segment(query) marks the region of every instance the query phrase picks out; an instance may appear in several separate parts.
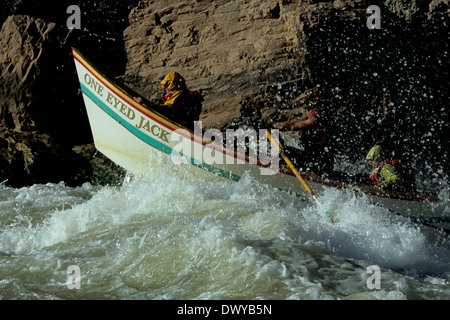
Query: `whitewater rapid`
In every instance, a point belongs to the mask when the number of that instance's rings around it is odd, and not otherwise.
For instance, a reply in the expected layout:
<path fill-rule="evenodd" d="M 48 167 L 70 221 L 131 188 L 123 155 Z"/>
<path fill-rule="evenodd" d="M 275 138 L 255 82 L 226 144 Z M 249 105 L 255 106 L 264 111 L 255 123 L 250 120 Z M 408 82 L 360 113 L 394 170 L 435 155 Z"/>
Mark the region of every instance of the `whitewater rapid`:
<path fill-rule="evenodd" d="M 194 177 L 180 169 L 174 171 L 170 164 L 161 164 L 151 169 L 150 179 L 142 180 L 134 178 L 120 186 L 94 186 L 88 183 L 76 188 L 67 187 L 64 183 L 39 185 L 21 188 L 0 187 L 0 299 L 263 299 L 267 300 L 314 299 L 450 299 L 450 251 L 448 242 L 438 231 L 421 228 L 404 218 L 393 215 L 365 199 L 341 190 L 329 189 L 319 196 L 320 209 L 307 199 L 262 185 L 247 177 L 235 182 L 212 176 Z M 370 267 L 380 268 L 379 288 L 369 288 Z M 79 271 L 78 289 L 70 285 L 72 265 Z M 332 213 L 333 223 L 324 212 Z"/>

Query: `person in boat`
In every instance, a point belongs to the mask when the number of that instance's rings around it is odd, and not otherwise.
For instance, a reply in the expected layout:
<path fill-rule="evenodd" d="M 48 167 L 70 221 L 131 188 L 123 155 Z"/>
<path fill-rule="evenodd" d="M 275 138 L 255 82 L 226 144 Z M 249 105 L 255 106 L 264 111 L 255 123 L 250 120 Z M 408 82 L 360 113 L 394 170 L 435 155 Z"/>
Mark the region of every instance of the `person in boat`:
<path fill-rule="evenodd" d="M 331 147 L 326 144 L 326 138 L 328 137 L 327 128 L 322 118 L 320 117 L 318 108 L 310 108 L 305 114 L 304 120 L 297 120 L 280 122 L 275 124 L 274 128 L 281 130 L 294 131 L 301 131 L 297 140 L 297 148 L 292 144 L 288 144 L 285 137 L 285 143 L 284 152 L 297 167 L 297 169 L 305 171 L 311 171 L 318 174 L 328 175 L 332 172 L 334 164 L 334 156 L 331 151 Z"/>
<path fill-rule="evenodd" d="M 371 148 L 366 156 L 366 160 L 368 160 L 372 166 L 371 174 L 370 175 L 370 179 L 374 184 L 374 188 L 392 191 L 399 191 L 403 189 L 403 179 L 400 172 L 399 164 L 399 160 L 388 160 L 386 153 L 381 145 L 376 145 Z"/>
<path fill-rule="evenodd" d="M 163 89 L 163 100 L 158 110 L 175 122 L 184 126 L 190 129 L 194 129 L 194 122 L 199 120 L 199 117 L 202 110 L 202 104 L 203 98 L 200 92 L 188 90 L 185 80 L 178 72 L 171 72 L 158 79 L 160 80 L 159 86 Z M 138 102 L 142 102 L 140 97 L 134 98 Z"/>

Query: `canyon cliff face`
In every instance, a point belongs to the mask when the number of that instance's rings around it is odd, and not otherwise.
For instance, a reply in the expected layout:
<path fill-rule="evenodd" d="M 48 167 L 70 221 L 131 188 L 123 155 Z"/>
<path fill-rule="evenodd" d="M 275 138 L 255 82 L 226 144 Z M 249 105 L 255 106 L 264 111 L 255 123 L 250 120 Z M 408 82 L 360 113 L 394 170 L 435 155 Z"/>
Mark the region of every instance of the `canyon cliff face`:
<path fill-rule="evenodd" d="M 179 1 L 173 2 L 143 1 L 130 12 L 130 25 L 124 32 L 125 48 L 128 58 L 125 80 L 147 97 L 158 98 L 161 94 L 156 84 L 159 77 L 175 69 L 184 75 L 189 86 L 196 90 L 201 90 L 205 96 L 204 111 L 202 117 L 205 127 L 224 128 L 234 121 L 240 122 L 240 104 L 246 96 L 259 92 L 265 92 L 268 86 L 290 83 L 295 83 L 300 90 L 314 86 L 314 80 L 306 61 L 309 48 L 307 30 L 318 24 L 321 16 L 336 16 L 347 21 L 356 19 L 363 24 L 366 7 L 364 1 L 334 1 L 315 3 L 315 1 L 285 1 L 273 0 L 255 1 Z"/>
<path fill-rule="evenodd" d="M 0 40 L 0 59 L 2 84 L 1 89 L 2 100 L 0 107 L 0 126 L 13 129 L 17 131 L 32 131 L 38 128 L 45 128 L 51 131 L 63 131 L 57 125 L 75 125 L 77 121 L 67 123 L 64 119 L 75 114 L 73 108 L 66 108 L 65 101 L 75 95 L 68 90 L 60 93 L 55 90 L 65 88 L 57 84 L 63 81 L 65 85 L 76 84 L 65 76 L 69 68 L 62 66 L 63 58 L 52 54 L 59 51 L 65 38 L 68 34 L 67 30 L 57 26 L 53 23 L 47 23 L 43 20 L 25 15 L 15 15 L 7 17 L 0 32 L 2 36 Z"/>
<path fill-rule="evenodd" d="M 0 1 L 3 9 L 0 18 L 0 183 L 11 186 L 19 186 L 37 183 L 58 182 L 63 181 L 71 185 L 76 185 L 93 179 L 101 184 L 101 169 L 116 168 L 99 154 L 93 152 L 91 147 L 82 148 L 73 146 L 93 143 L 71 52 L 71 46 L 79 47 L 88 55 L 95 57 L 104 57 L 105 69 L 112 75 L 123 74 L 125 65 L 122 41 L 116 40 L 117 32 L 113 27 L 106 30 L 107 19 L 102 20 L 94 6 L 86 12 L 84 25 L 90 29 L 77 30 L 67 28 L 66 20 L 69 16 L 66 11 L 70 1 L 61 1 L 56 4 L 37 1 Z M 121 177 L 109 172 L 105 176 L 105 183 L 117 181 Z M 122 35 L 121 22 L 116 22 Z M 123 16 L 124 22 L 130 9 Z M 103 22 L 95 24 L 96 18 Z"/>
<path fill-rule="evenodd" d="M 202 91 L 205 97 L 204 108 L 201 118 L 204 128 L 269 127 L 272 122 L 302 118 L 305 108 L 317 107 L 331 128 L 330 144 L 335 153 L 353 161 L 361 160 L 373 143 L 382 141 L 395 157 L 399 157 L 426 171 L 433 167 L 448 168 L 447 108 L 449 94 L 448 79 L 449 41 L 449 5 L 448 1 L 324 1 L 293 1 L 267 0 L 263 1 L 142 1 L 129 14 L 130 25 L 124 32 L 125 49 L 127 54 L 125 81 L 138 92 L 147 98 L 156 99 L 162 95 L 157 85 L 160 76 L 174 70 L 184 75 L 190 88 Z M 371 5 L 378 5 L 381 11 L 381 29 L 367 28 L 368 17 L 367 8 Z"/>
<path fill-rule="evenodd" d="M 54 139 L 55 144 L 71 147 L 92 142 L 71 54 L 71 46 L 75 47 L 114 77 L 120 79 L 145 98 L 155 100 L 161 97 L 157 78 L 171 71 L 178 71 L 184 76 L 190 89 L 201 91 L 205 99 L 201 118 L 205 128 L 269 127 L 272 122 L 301 118 L 305 108 L 317 107 L 334 130 L 330 141 L 337 153 L 359 160 L 375 140 L 385 140 L 398 155 L 403 155 L 426 167 L 435 166 L 441 173 L 448 172 L 447 120 L 448 116 L 449 0 L 413 1 L 389 0 L 381 1 L 220 0 L 216 1 L 86 1 L 80 8 L 82 12 L 81 30 L 69 30 L 66 26 L 66 9 L 71 3 L 65 0 L 52 5 L 32 0 L 2 0 L 0 4 L 7 9 L 0 14 L 1 30 L 0 45 L 0 129 L 5 132 L 21 133 L 24 140 L 31 133 Z M 381 9 L 381 29 L 369 29 L 366 23 L 369 15 L 366 11 L 369 5 L 378 5 Z M 15 160 L 9 158 L 5 165 L 16 163 L 13 169 L 26 168 L 24 153 Z M 12 170 L 2 170 L 0 180 L 14 181 Z M 0 136 L 0 146 L 11 148 L 11 134 L 9 140 Z M 75 148 L 73 158 L 80 156 L 79 148 Z M 30 146 L 28 154 L 39 154 Z"/>
<path fill-rule="evenodd" d="M 137 90 L 150 97 L 157 98 L 162 94 L 157 86 L 157 78 L 173 70 L 180 72 L 186 79 L 189 86 L 197 90 L 201 90 L 205 98 L 203 117 L 206 126 L 221 127 L 231 120 L 239 118 L 239 106 L 242 96 L 263 85 L 290 80 L 297 76 L 295 71 L 304 55 L 299 44 L 302 36 L 298 29 L 299 25 L 296 21 L 299 17 L 298 4 L 284 5 L 282 1 L 272 0 L 270 1 L 180 1 L 174 2 L 144 1 L 129 14 L 130 26 L 124 31 L 125 47 L 128 57 L 126 79 L 134 84 Z"/>

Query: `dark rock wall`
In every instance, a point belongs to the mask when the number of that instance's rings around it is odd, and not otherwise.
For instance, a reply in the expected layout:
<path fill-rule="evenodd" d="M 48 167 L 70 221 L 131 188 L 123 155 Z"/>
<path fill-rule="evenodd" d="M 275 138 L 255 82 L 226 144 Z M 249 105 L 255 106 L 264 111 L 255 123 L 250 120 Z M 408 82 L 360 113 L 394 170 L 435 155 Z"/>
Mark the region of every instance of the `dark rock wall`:
<path fill-rule="evenodd" d="M 413 1 L 394 0 L 378 1 L 298 1 L 280 0 L 248 1 L 231 0 L 211 1 L 86 1 L 79 5 L 82 13 L 80 30 L 70 30 L 66 27 L 68 0 L 53 2 L 30 0 L 0 0 L 3 9 L 0 13 L 0 131 L 22 133 L 23 140 L 31 138 L 26 133 L 51 137 L 55 144 L 67 148 L 92 142 L 71 54 L 71 47 L 76 47 L 109 74 L 122 80 L 149 100 L 159 98 L 156 78 L 173 70 L 181 71 L 192 89 L 202 89 L 205 97 L 204 108 L 201 118 L 206 126 L 222 129 L 244 125 L 269 126 L 269 122 L 299 118 L 306 107 L 318 106 L 333 126 L 333 137 L 330 141 L 337 152 L 350 156 L 350 160 L 360 159 L 375 141 L 382 141 L 391 148 L 393 155 L 408 158 L 427 176 L 438 179 L 448 175 L 449 27 L 449 0 Z M 381 30 L 368 30 L 366 7 L 376 4 L 382 9 Z M 0 170 L 0 180 L 14 181 L 14 172 L 29 170 L 23 152 L 14 168 Z M 0 136 L 0 147 L 12 146 L 4 136 Z M 28 182 L 45 181 L 45 174 L 39 178 Z M 37 153 L 31 146 L 27 152 Z M 12 163 L 10 158 L 4 164 Z"/>
<path fill-rule="evenodd" d="M 122 38 L 123 30 L 128 23 L 128 13 L 138 1 L 86 1 L 81 4 L 81 29 L 69 30 L 65 24 L 71 13 L 66 13 L 67 7 L 73 3 L 69 1 L 34 1 L 30 0 L 16 1 L 2 0 L 0 4 L 2 8 L 0 15 L 0 131 L 1 161 L 0 181 L 13 186 L 64 181 L 70 184 L 77 184 L 92 180 L 94 173 L 96 182 L 102 182 L 94 169 L 87 170 L 85 157 L 81 157 L 71 149 L 76 145 L 92 143 L 92 138 L 81 94 L 71 51 L 71 47 L 76 47 L 101 65 L 105 71 L 114 76 L 124 75 L 126 60 Z M 36 143 L 36 141 L 48 141 L 52 143 Z M 22 142 L 27 148 L 21 148 Z"/>
<path fill-rule="evenodd" d="M 336 137 L 336 149 L 357 159 L 377 141 L 383 141 L 390 149 L 394 157 L 401 158 L 413 162 L 415 167 L 442 177 L 443 170 L 448 173 L 449 141 L 448 137 L 449 103 L 449 61 L 450 49 L 448 15 L 435 15 L 432 19 L 426 14 L 429 6 L 424 0 L 421 5 L 416 7 L 417 11 L 410 17 L 405 8 L 402 19 L 379 3 L 382 10 L 381 30 L 370 30 L 358 20 L 349 21 L 329 16 L 307 31 L 308 46 L 307 64 L 311 71 L 313 84 L 319 87 L 322 94 L 333 97 L 334 102 L 346 108 L 335 121 Z"/>

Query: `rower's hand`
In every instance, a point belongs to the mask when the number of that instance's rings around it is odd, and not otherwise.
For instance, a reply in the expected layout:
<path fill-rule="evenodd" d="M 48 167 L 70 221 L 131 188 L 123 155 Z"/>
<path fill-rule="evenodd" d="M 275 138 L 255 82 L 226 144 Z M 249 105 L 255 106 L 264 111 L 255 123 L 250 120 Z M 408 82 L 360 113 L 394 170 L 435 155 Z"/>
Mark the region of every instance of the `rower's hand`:
<path fill-rule="evenodd" d="M 317 109 L 311 109 L 311 110 L 307 112 L 307 118 L 310 120 L 315 121 L 317 117 L 318 111 Z"/>

